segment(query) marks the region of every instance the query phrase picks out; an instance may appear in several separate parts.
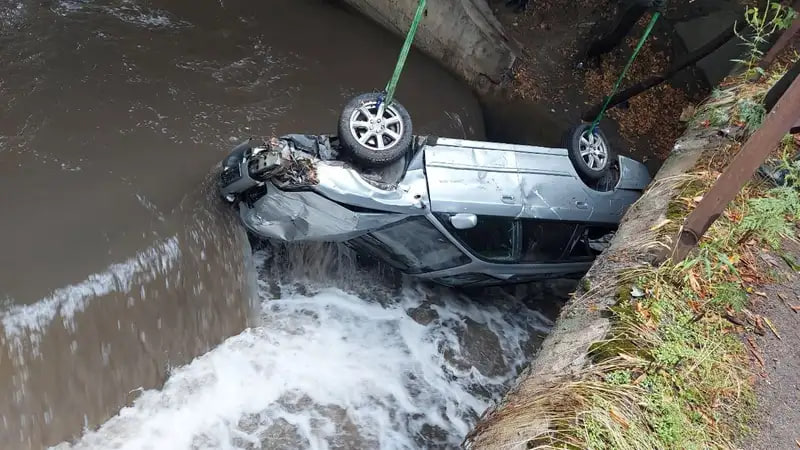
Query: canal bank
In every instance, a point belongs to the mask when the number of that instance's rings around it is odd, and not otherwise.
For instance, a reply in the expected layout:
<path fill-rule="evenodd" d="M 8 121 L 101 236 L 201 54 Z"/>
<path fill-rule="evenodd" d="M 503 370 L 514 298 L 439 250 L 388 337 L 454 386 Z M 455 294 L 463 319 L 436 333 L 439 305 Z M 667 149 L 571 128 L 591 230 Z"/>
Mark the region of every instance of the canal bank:
<path fill-rule="evenodd" d="M 560 314 L 553 329 L 530 364 L 501 402 L 488 409 L 463 443 L 469 449 L 510 449 L 562 447 L 593 448 L 738 448 L 743 440 L 748 448 L 764 448 L 764 441 L 776 448 L 790 448 L 796 437 L 786 425 L 796 413 L 786 411 L 775 398 L 794 396 L 794 378 L 787 380 L 780 372 L 798 363 L 793 353 L 778 359 L 775 349 L 783 338 L 795 341 L 794 285 L 797 279 L 797 219 L 800 214 L 800 195 L 795 188 L 775 185 L 758 177 L 750 181 L 708 231 L 697 249 L 683 262 L 668 259 L 680 226 L 726 168 L 762 119 L 745 119 L 748 109 L 759 103 L 782 71 L 757 83 L 740 76 L 733 78 L 713 97 L 703 104 L 644 196 L 628 211 L 610 248 L 598 258 Z M 791 161 L 800 144 L 789 137 L 778 144 L 772 153 L 772 164 Z M 773 359 L 767 362 L 759 345 L 770 348 Z M 798 176 L 797 166 L 784 165 L 792 177 Z M 727 120 L 712 121 L 717 114 L 724 114 Z M 757 432 L 750 436 L 751 424 Z"/>

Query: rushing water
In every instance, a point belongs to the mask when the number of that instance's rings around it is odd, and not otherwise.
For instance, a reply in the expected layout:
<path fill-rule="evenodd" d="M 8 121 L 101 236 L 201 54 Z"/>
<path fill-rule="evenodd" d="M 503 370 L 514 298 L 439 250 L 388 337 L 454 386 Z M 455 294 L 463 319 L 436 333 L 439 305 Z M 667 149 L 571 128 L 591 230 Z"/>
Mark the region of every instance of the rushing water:
<path fill-rule="evenodd" d="M 94 448 L 406 448 L 456 445 L 478 415 L 502 390 L 550 323 L 544 317 L 498 291 L 468 298 L 445 289 L 422 286 L 378 269 L 358 266 L 350 254 L 328 245 L 261 249 L 254 259 L 234 214 L 216 198 L 211 168 L 243 137 L 333 130 L 341 107 L 354 94 L 381 87 L 389 75 L 401 41 L 339 5 L 323 0 L 0 0 L 0 222 L 0 449 L 57 447 Z M 428 59 L 412 51 L 397 96 L 412 113 L 416 132 L 458 137 L 483 137 L 481 114 L 471 92 Z"/>
<path fill-rule="evenodd" d="M 316 274 L 312 279 L 297 274 L 277 275 L 274 267 L 293 269 L 292 261 L 263 252 L 258 253 L 260 312 L 258 323 L 185 366 L 173 370 L 164 388 L 145 392 L 127 409 L 68 448 L 257 448 L 280 449 L 307 448 L 447 448 L 457 446 L 477 416 L 501 393 L 534 346 L 537 334 L 547 332 L 548 320 L 509 298 L 468 299 L 444 290 L 411 283 L 396 285 L 376 272 L 363 270 L 341 278 L 341 272 L 357 268 L 345 259 L 329 257 L 335 248 L 294 248 L 288 252 L 306 252 Z M 319 276 L 330 272 L 330 265 L 338 267 L 332 276 Z"/>

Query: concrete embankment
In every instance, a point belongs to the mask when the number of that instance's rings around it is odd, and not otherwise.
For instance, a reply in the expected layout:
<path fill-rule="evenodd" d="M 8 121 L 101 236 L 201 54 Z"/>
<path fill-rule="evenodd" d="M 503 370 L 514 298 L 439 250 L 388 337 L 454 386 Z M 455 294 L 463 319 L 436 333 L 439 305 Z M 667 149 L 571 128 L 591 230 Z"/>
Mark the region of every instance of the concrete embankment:
<path fill-rule="evenodd" d="M 484 0 L 450 0 L 428 2 L 424 17 L 420 24 L 414 42 L 415 46 L 434 58 L 440 63 L 479 90 L 487 90 L 493 85 L 501 83 L 516 59 L 516 54 L 502 27 Z M 398 35 L 406 36 L 418 4 L 418 0 L 345 0 L 349 5 Z"/>
<path fill-rule="evenodd" d="M 600 256 L 584 278 L 574 296 L 563 308 L 555 325 L 528 368 L 523 371 L 514 387 L 496 405 L 485 412 L 465 441 L 465 447 L 472 449 L 525 449 L 531 437 L 545 436 L 553 425 L 547 408 L 542 409 L 542 400 L 558 387 L 577 379 L 592 365 L 589 350 L 592 344 L 606 339 L 612 324 L 608 310 L 619 301 L 619 286 L 624 273 L 633 269 L 663 261 L 667 254 L 663 244 L 659 243 L 659 228 L 666 221 L 668 208 L 685 180 L 685 174 L 694 168 L 704 149 L 717 147 L 723 138 L 715 131 L 700 126 L 688 130 L 677 143 L 673 151 L 659 171 L 645 194 L 627 212 L 609 249 Z"/>

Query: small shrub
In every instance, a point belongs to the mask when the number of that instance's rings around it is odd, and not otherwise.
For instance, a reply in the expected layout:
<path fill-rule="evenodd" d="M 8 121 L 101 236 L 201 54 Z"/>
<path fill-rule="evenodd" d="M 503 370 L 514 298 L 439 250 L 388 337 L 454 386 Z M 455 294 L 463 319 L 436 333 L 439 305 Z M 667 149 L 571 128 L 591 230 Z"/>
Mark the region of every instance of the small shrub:
<path fill-rule="evenodd" d="M 754 133 L 762 124 L 766 114 L 766 110 L 763 104 L 756 101 L 750 98 L 746 98 L 737 102 L 738 115 L 739 119 L 744 125 L 745 131 L 749 134 Z"/>
<path fill-rule="evenodd" d="M 722 283 L 716 286 L 713 293 L 712 304 L 724 308 L 729 307 L 738 312 L 742 310 L 746 304 L 747 300 L 747 296 L 746 292 L 742 290 L 740 286 L 735 283 L 730 282 L 726 283 Z"/>
<path fill-rule="evenodd" d="M 794 220 L 800 213 L 800 196 L 796 190 L 790 187 L 778 187 L 769 191 L 768 196 L 749 199 L 748 204 L 749 210 L 740 223 L 741 230 L 746 233 L 751 233 L 775 249 L 779 248 L 782 236 L 791 236 L 794 232 Z"/>
<path fill-rule="evenodd" d="M 784 6 L 778 2 L 770 1 L 763 11 L 757 7 L 748 8 L 745 13 L 745 21 L 753 33 L 743 34 L 738 31 L 736 33 L 744 42 L 743 44 L 746 48 L 746 55 L 744 59 L 733 60 L 746 66 L 746 76 L 749 77 L 758 73 L 764 75 L 764 70 L 757 66 L 759 61 L 763 56 L 762 47 L 768 42 L 768 38 L 775 32 L 789 27 L 797 14 L 792 8 Z"/>

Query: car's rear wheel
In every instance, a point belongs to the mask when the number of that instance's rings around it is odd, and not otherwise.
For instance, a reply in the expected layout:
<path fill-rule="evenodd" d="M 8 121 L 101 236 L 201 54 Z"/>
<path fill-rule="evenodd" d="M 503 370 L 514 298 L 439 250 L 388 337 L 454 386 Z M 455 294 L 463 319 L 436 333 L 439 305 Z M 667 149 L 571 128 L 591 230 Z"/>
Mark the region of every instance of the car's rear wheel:
<path fill-rule="evenodd" d="M 350 101 L 343 110 L 339 122 L 339 139 L 343 150 L 358 163 L 370 167 L 380 167 L 393 163 L 399 159 L 409 150 L 412 140 L 412 126 L 409 114 L 401 104 L 395 101 L 390 104 L 385 104 L 380 93 L 367 93 L 359 96 Z"/>
<path fill-rule="evenodd" d="M 614 155 L 606 137 L 598 127 L 592 128 L 592 124 L 581 124 L 569 130 L 565 138 L 565 145 L 568 151 L 569 157 L 578 173 L 587 180 L 594 181 L 599 180 L 607 175 L 610 170 Z"/>

